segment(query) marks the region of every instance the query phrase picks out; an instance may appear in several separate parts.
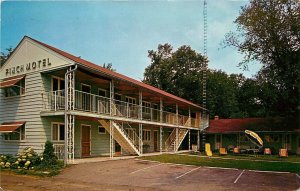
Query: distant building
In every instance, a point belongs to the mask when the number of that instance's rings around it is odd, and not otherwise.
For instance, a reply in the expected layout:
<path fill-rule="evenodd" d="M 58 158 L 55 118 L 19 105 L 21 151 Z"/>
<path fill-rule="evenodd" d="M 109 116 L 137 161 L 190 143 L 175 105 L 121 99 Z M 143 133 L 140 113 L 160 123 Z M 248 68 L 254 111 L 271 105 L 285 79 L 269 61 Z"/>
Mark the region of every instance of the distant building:
<path fill-rule="evenodd" d="M 0 81 L 1 95 L 0 119 L 2 123 L 0 127 L 0 153 L 9 154 L 15 154 L 27 146 L 31 146 L 38 152 L 42 151 L 46 140 L 50 140 L 54 143 L 55 153 L 60 158 L 65 158 L 69 162 L 76 158 L 105 155 L 109 156 L 134 154 L 139 155 L 146 152 L 178 151 L 184 141 L 187 149 L 191 149 L 191 144 L 199 144 L 199 136 L 195 140 L 195 136 L 199 135 L 199 131 L 208 127 L 208 116 L 201 116 L 204 108 L 181 98 L 118 73 L 109 70 L 29 37 L 25 36 L 18 45 L 15 50 L 0 70 L 1 77 Z"/>
<path fill-rule="evenodd" d="M 249 130 L 256 132 L 262 139 L 264 143 L 264 148 L 271 148 L 272 153 L 276 154 L 282 148 L 286 148 L 291 153 L 295 153 L 300 154 L 300 131 L 297 120 L 289 120 L 282 118 L 254 118 L 232 119 L 220 119 L 217 115 L 214 120 L 210 120 L 210 126 L 205 130 L 207 134 L 207 140 L 211 145 L 211 149 L 217 150 L 221 147 L 226 147 L 224 148 L 230 149 L 234 147 L 238 147 L 246 149 L 250 149 L 256 147 L 247 138 L 244 131 Z"/>

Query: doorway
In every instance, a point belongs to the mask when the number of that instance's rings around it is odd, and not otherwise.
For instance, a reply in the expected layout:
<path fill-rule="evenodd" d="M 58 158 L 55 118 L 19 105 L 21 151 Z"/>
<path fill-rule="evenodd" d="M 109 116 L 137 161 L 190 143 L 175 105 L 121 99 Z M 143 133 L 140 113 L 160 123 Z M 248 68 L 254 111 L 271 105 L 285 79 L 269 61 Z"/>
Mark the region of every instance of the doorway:
<path fill-rule="evenodd" d="M 91 126 L 87 125 L 82 125 L 82 136 L 81 140 L 82 148 L 82 157 L 90 157 L 90 153 L 91 139 L 90 140 L 91 134 Z"/>
<path fill-rule="evenodd" d="M 154 131 L 154 140 L 153 138 L 154 142 L 154 151 L 158 151 L 158 131 Z"/>

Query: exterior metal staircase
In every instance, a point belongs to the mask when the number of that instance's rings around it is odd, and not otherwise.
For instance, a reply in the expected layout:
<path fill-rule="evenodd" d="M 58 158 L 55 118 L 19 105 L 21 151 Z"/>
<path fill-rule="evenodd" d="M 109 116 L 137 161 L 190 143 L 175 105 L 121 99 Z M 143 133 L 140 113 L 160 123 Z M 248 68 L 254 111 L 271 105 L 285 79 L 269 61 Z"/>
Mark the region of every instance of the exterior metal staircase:
<path fill-rule="evenodd" d="M 174 129 L 171 133 L 168 138 L 165 142 L 165 150 L 168 151 L 174 151 L 174 152 L 178 151 L 178 150 L 184 139 L 188 133 L 188 129 L 180 129 L 179 127 L 178 132 L 178 138 L 176 142 L 176 128 L 174 128 Z"/>
<path fill-rule="evenodd" d="M 142 143 L 138 135 L 132 130 L 130 134 L 129 135 L 123 127 L 122 129 L 123 126 L 119 124 L 115 121 L 112 121 L 113 129 L 113 137 L 125 151 L 129 154 L 138 155 L 140 156 L 142 153 L 139 149 L 139 143 Z M 106 130 L 109 134 L 111 134 L 110 129 L 110 122 L 106 120 L 102 119 L 99 120 L 99 122 Z M 127 127 L 131 127 L 127 125 Z"/>

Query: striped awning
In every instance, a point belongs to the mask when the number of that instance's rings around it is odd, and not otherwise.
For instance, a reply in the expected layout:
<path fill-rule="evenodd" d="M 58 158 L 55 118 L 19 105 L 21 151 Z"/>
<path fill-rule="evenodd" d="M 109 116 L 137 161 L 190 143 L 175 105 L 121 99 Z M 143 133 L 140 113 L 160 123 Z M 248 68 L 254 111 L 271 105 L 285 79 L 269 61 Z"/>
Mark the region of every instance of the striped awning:
<path fill-rule="evenodd" d="M 2 123 L 0 126 L 0 133 L 9 133 L 14 132 L 23 125 L 26 123 L 24 122 L 5 122 L 7 123 Z"/>
<path fill-rule="evenodd" d="M 16 76 L 8 78 L 7 78 L 0 82 L 0 88 L 4 88 L 14 86 L 16 84 L 26 76 L 24 75 L 18 75 L 20 76 Z"/>

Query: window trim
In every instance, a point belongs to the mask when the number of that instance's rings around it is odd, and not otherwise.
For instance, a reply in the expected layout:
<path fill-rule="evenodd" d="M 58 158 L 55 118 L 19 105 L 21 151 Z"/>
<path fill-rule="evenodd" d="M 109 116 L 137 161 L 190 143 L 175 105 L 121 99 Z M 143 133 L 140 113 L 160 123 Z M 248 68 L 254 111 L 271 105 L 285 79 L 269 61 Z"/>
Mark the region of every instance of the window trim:
<path fill-rule="evenodd" d="M 56 140 L 53 139 L 53 125 L 56 124 L 58 125 L 58 128 L 60 128 L 60 125 L 64 125 L 64 126 L 66 125 L 62 122 L 51 122 L 51 141 L 54 142 L 64 142 L 65 141 L 65 137 L 64 136 L 64 140 Z M 57 133 L 58 131 L 58 139 L 59 139 L 60 135 L 60 130 L 58 129 Z"/>
<path fill-rule="evenodd" d="M 107 132 L 105 128 L 101 125 L 98 125 L 98 134 L 103 135 L 108 133 L 105 132 Z M 104 132 L 99 132 L 99 129 L 102 128 L 104 129 Z"/>
<path fill-rule="evenodd" d="M 5 139 L 5 135 L 6 133 L 3 133 L 2 134 L 2 138 L 3 136 L 2 140 L 6 142 L 26 142 L 27 139 L 26 136 L 27 138 L 26 133 L 27 135 L 26 130 L 26 124 L 23 125 L 19 128 L 17 129 L 19 129 L 23 127 L 24 127 L 24 138 L 22 141 L 21 137 L 21 133 L 18 132 L 19 136 L 19 140 L 7 140 Z M 9 134 L 11 133 L 7 133 L 8 134 Z"/>
<path fill-rule="evenodd" d="M 136 99 L 136 98 L 128 96 L 125 96 L 125 102 L 130 104 L 135 105 L 137 104 Z M 126 99 L 130 100 L 134 100 L 134 103 L 133 103 L 126 101 Z"/>
<path fill-rule="evenodd" d="M 88 86 L 90 88 L 90 92 L 85 92 L 83 93 L 91 94 L 92 90 L 91 85 L 83 83 L 81 83 L 80 88 L 81 88 L 81 92 L 83 92 L 82 87 L 84 86 Z"/>
<path fill-rule="evenodd" d="M 151 130 L 147 129 L 143 129 L 143 134 L 142 139 L 143 141 L 147 141 L 151 142 Z M 149 132 L 149 139 L 144 139 L 145 137 L 144 136 L 144 132 Z"/>
<path fill-rule="evenodd" d="M 151 102 L 143 101 L 142 100 L 142 112 L 148 114 L 152 113 L 151 112 L 152 107 L 151 106 Z M 144 104 L 146 104 L 144 105 L 149 104 L 149 107 L 143 105 Z"/>
<path fill-rule="evenodd" d="M 61 89 L 60 85 L 60 81 L 65 81 L 65 79 L 57 76 L 52 75 L 51 78 L 51 91 L 54 91 L 55 91 L 55 90 L 53 90 L 53 86 L 54 82 L 53 84 L 53 79 L 57 79 L 58 81 L 58 90 L 56 90 L 57 91 L 60 91 L 65 89 Z"/>
<path fill-rule="evenodd" d="M 104 96 L 100 96 L 99 93 L 99 91 L 101 91 L 105 92 L 105 96 L 104 97 L 107 98 L 107 90 L 102 88 L 98 88 L 98 96 L 102 97 Z"/>

